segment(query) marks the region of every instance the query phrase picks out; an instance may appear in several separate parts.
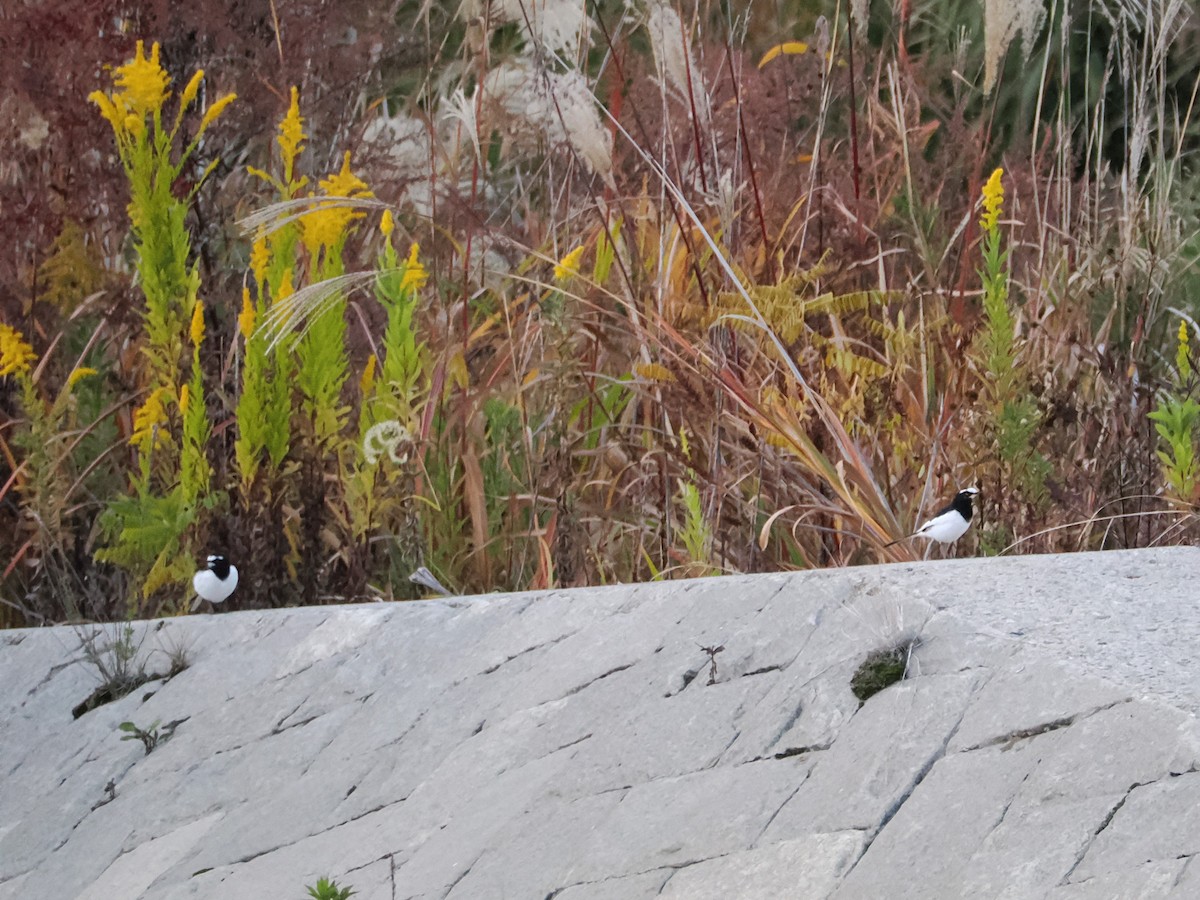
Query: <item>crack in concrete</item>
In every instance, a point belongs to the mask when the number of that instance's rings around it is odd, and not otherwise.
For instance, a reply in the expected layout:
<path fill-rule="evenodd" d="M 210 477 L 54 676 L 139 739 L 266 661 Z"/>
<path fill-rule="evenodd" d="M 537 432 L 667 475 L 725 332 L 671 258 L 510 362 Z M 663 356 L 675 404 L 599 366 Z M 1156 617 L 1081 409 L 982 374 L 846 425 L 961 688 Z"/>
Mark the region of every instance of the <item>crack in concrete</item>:
<path fill-rule="evenodd" d="M 773 822 L 782 810 L 796 795 L 811 774 L 811 770 L 804 772 L 804 776 L 796 787 L 771 815 L 759 833 L 750 844 L 750 847 L 756 847 Z"/>
<path fill-rule="evenodd" d="M 509 663 L 519 658 L 543 648 L 551 646 L 560 642 L 579 633 L 578 630 L 574 630 L 548 641 L 543 642 L 527 648 L 509 656 L 502 661 L 491 666 L 479 673 L 482 675 L 490 675 Z"/>
<path fill-rule="evenodd" d="M 1099 713 L 1131 701 L 1126 698 L 1082 712 L 1076 713 L 1023 729 L 1018 729 L 963 749 L 957 752 L 971 752 L 1003 744 L 1002 750 L 1008 751 L 1021 741 L 1054 731 L 1064 729 Z"/>
<path fill-rule="evenodd" d="M 455 888 L 463 879 L 467 877 L 473 868 L 485 854 L 486 850 L 475 857 L 462 873 L 455 878 L 442 896 L 442 900 L 446 900 Z"/>
<path fill-rule="evenodd" d="M 300 720 L 282 727 L 278 726 L 270 732 L 270 736 L 275 736 L 292 729 L 302 727 L 320 718 L 320 715 L 315 715 Z"/>
<path fill-rule="evenodd" d="M 613 675 L 631 668 L 637 663 L 632 662 L 612 668 L 584 683 L 569 690 L 564 694 L 553 701 L 562 700 L 579 693 L 594 684 Z"/>
<path fill-rule="evenodd" d="M 681 693 L 694 681 L 703 666 L 687 669 L 683 674 L 682 679 L 682 683 L 679 689 L 675 691 L 668 691 L 663 697 L 668 699 Z"/>
<path fill-rule="evenodd" d="M 1099 826 L 1080 850 L 1071 866 L 1059 882 L 1057 886 L 1064 886 L 1070 883 L 1070 877 L 1082 862 L 1101 833 L 1109 826 L 1116 815 L 1125 804 L 1134 790 L 1145 785 L 1141 783 L 1136 783 L 1131 785 L 1116 803 L 1111 808 Z"/>
<path fill-rule="evenodd" d="M 285 722 L 293 715 L 308 701 L 309 697 L 306 695 L 302 700 L 279 720 L 270 734 L 278 734 L 283 728 Z"/>
<path fill-rule="evenodd" d="M 849 876 L 869 851 L 874 842 L 895 817 L 939 761 L 945 758 L 947 749 L 965 718 L 970 705 L 969 698 L 961 711 L 957 720 L 944 739 L 940 747 L 933 752 L 917 773 L 908 787 L 901 795 L 883 814 L 878 825 L 873 830 L 869 829 L 864 830 L 864 841 L 861 851 L 853 863 L 843 874 L 843 881 Z"/>
<path fill-rule="evenodd" d="M 768 754 L 772 750 L 789 730 L 797 723 L 804 713 L 805 707 L 804 703 L 800 701 L 792 713 L 768 743 L 765 748 Z"/>

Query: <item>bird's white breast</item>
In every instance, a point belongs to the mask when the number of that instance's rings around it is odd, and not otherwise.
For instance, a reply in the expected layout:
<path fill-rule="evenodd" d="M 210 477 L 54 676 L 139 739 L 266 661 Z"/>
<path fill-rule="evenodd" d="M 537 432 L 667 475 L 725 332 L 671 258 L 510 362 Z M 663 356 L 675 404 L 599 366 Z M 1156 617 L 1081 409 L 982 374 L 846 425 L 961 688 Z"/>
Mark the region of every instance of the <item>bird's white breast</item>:
<path fill-rule="evenodd" d="M 218 578 L 212 571 L 207 569 L 197 572 L 193 578 L 193 587 L 198 596 L 213 603 L 221 603 L 231 595 L 238 583 L 238 573 L 236 567 L 231 565 L 228 576 L 223 580 Z"/>
<path fill-rule="evenodd" d="M 927 522 L 916 532 L 916 536 L 944 543 L 955 541 L 968 530 L 970 523 L 954 510 L 935 517 Z"/>

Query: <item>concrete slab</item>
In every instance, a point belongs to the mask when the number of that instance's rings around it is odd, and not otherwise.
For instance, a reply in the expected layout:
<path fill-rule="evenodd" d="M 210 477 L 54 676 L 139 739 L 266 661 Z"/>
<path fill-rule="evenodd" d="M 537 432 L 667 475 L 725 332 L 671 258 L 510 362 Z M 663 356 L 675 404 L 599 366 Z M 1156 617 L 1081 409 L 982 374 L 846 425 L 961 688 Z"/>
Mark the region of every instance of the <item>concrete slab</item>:
<path fill-rule="evenodd" d="M 0 900 L 119 897 L 125 900 L 299 896 L 320 877 L 332 877 L 365 900 L 507 898 L 637 900 L 644 897 L 971 898 L 1013 900 L 1199 896 L 1200 731 L 1194 713 L 1200 706 L 1200 550 L 1178 548 L 1118 553 L 957 561 L 408 603 L 195 616 L 132 626 L 147 667 L 165 672 L 170 646 L 187 645 L 190 668 L 73 719 L 71 712 L 98 684 L 73 628 L 0 633 Z M 860 704 L 849 681 L 870 652 L 916 639 L 907 678 Z M 164 732 L 151 754 L 118 728 L 125 720 Z"/>

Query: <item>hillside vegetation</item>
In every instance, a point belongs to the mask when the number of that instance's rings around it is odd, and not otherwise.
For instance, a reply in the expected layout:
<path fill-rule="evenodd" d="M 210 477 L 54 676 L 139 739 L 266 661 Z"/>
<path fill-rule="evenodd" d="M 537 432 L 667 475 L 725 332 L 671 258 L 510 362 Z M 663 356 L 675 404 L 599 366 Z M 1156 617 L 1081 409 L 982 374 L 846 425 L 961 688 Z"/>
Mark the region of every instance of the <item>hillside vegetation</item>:
<path fill-rule="evenodd" d="M 456 594 L 907 560 L 924 549 L 896 540 L 962 486 L 979 485 L 978 519 L 955 554 L 1033 553 L 1194 542 L 1198 487 L 1195 322 L 1200 284 L 1200 126 L 1196 122 L 1200 20 L 1186 2 L 932 0 L 883 3 L 788 0 L 771 5 L 540 0 L 394 5 L 316 0 L 285 4 L 127 4 L 70 0 L 4 13 L 0 197 L 0 625 L 171 615 L 188 608 L 191 573 L 208 552 L 227 552 L 243 572 L 232 608 L 425 596 L 408 576 L 423 566 Z"/>

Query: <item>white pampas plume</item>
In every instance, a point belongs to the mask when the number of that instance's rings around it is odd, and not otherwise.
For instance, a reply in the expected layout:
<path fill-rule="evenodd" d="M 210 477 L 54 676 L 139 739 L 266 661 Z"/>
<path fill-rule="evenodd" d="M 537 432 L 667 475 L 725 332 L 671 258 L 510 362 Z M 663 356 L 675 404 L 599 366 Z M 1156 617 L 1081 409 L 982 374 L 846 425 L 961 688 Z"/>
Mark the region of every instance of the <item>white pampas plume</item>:
<path fill-rule="evenodd" d="M 591 90 L 582 74 L 573 70 L 560 74 L 547 71 L 527 60 L 518 58 L 503 63 L 487 74 L 484 85 L 484 97 L 500 105 L 506 113 L 533 126 L 537 133 L 551 145 L 569 144 L 590 171 L 600 176 L 610 187 L 615 186 L 612 177 L 612 153 L 611 134 L 603 125 Z"/>
<path fill-rule="evenodd" d="M 985 75 L 983 89 L 985 94 L 990 94 L 998 75 L 999 63 L 1010 44 L 1020 34 L 1022 38 L 1023 57 L 1027 59 L 1044 21 L 1045 11 L 1042 0 L 985 0 Z"/>
<path fill-rule="evenodd" d="M 530 42 L 555 55 L 573 58 L 591 45 L 592 20 L 587 16 L 585 0 L 492 0 L 486 11 L 486 20 L 490 27 L 516 22 Z M 460 14 L 465 20 L 481 22 L 485 20 L 485 0 L 466 0 L 462 6 Z"/>

